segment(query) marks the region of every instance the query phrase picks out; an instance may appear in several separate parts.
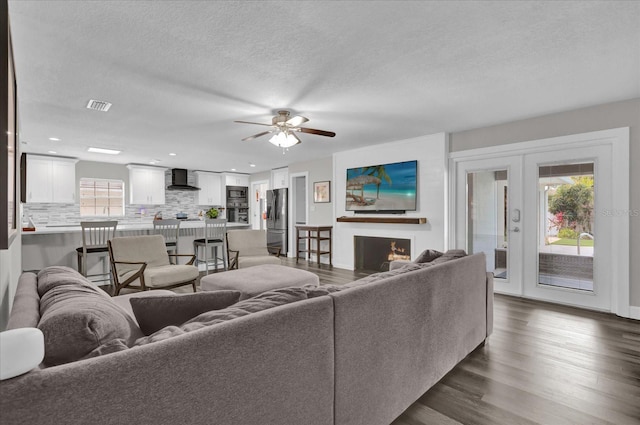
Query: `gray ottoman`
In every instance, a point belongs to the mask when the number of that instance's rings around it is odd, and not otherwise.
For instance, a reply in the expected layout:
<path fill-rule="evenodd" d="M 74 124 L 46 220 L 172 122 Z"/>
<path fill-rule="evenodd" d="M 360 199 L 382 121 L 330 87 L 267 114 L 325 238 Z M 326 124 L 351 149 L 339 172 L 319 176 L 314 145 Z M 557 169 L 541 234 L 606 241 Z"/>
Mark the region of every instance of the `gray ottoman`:
<path fill-rule="evenodd" d="M 310 284 L 315 286 L 319 286 L 319 279 L 317 275 L 306 271 L 285 266 L 269 264 L 265 264 L 241 269 L 207 275 L 201 278 L 200 285 L 202 291 L 227 290 L 237 290 L 242 292 L 241 299 L 249 298 L 269 290 L 287 287 L 299 287 Z"/>

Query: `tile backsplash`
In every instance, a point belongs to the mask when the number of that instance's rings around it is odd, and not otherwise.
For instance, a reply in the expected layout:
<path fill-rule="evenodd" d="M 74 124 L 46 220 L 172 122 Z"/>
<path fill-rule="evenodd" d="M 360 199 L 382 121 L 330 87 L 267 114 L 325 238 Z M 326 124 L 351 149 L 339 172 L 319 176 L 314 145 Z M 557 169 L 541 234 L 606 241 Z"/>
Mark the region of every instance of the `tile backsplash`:
<path fill-rule="evenodd" d="M 177 213 L 186 213 L 189 218 L 197 218 L 200 211 L 205 211 L 212 206 L 197 205 L 197 191 L 171 190 L 165 190 L 165 205 L 125 205 L 125 215 L 121 217 L 80 217 L 80 204 L 38 203 L 29 203 L 23 204 L 23 218 L 31 217 L 36 226 L 66 224 L 76 224 L 83 220 L 110 219 L 116 219 L 123 224 L 132 224 L 142 222 L 151 222 L 156 213 L 160 212 L 163 218 L 175 218 Z M 193 173 L 188 172 L 188 183 L 194 186 L 195 180 Z M 171 184 L 171 176 L 169 172 L 165 176 L 167 186 Z M 221 218 L 225 217 L 223 212 Z"/>

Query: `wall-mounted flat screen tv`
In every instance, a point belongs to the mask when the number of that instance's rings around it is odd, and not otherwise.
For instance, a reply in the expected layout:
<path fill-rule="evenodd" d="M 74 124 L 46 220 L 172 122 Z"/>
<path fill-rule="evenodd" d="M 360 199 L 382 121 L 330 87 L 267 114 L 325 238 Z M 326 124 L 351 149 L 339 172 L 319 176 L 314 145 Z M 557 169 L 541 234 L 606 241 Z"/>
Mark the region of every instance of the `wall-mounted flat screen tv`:
<path fill-rule="evenodd" d="M 401 213 L 407 211 L 415 211 L 417 206 L 417 161 L 409 161 L 367 166 L 347 169 L 346 174 L 346 210 L 364 213 Z"/>

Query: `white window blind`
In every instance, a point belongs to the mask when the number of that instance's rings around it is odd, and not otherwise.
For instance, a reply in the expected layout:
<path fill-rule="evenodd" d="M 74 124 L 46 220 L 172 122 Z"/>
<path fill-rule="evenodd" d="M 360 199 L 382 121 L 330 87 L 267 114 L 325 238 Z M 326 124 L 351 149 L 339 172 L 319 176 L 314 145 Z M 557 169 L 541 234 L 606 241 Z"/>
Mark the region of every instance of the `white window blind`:
<path fill-rule="evenodd" d="M 115 180 L 88 178 L 80 178 L 80 216 L 102 216 L 107 217 L 120 216 L 124 216 L 124 182 L 120 180 Z"/>

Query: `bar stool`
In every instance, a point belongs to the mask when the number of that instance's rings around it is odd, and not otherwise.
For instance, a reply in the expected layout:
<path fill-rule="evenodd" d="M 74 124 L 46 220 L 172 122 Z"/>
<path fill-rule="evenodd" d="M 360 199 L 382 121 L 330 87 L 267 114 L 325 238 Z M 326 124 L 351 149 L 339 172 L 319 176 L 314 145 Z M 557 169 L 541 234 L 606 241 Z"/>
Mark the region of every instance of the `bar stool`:
<path fill-rule="evenodd" d="M 153 220 L 154 233 L 163 235 L 165 240 L 165 244 L 168 252 L 173 252 L 173 254 L 177 254 L 178 241 L 179 237 L 180 220 L 176 219 L 164 219 L 160 220 Z"/>
<path fill-rule="evenodd" d="M 86 277 L 92 277 L 101 276 L 106 278 L 96 280 L 92 280 L 92 282 L 112 281 L 110 271 L 107 266 L 108 252 L 107 241 L 115 237 L 115 233 L 117 225 L 117 221 L 93 221 L 89 222 L 81 222 L 82 236 L 82 246 L 77 248 L 78 271 Z M 87 258 L 89 254 L 97 254 L 97 256 L 102 257 L 103 265 L 103 274 L 88 275 Z"/>
<path fill-rule="evenodd" d="M 216 273 L 218 270 L 218 260 L 223 259 L 223 267 L 225 271 L 228 269 L 227 253 L 225 248 L 226 228 L 227 219 L 207 219 L 205 222 L 205 237 L 200 239 L 195 239 L 193 243 L 194 247 L 194 252 L 196 259 L 194 264 L 197 266 L 200 262 L 204 262 L 206 265 L 206 273 L 209 274 L 209 247 L 214 249 L 213 259 Z M 199 253 L 199 248 L 204 247 L 204 261 L 200 260 Z M 218 248 L 222 248 L 222 258 L 218 257 Z"/>

